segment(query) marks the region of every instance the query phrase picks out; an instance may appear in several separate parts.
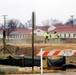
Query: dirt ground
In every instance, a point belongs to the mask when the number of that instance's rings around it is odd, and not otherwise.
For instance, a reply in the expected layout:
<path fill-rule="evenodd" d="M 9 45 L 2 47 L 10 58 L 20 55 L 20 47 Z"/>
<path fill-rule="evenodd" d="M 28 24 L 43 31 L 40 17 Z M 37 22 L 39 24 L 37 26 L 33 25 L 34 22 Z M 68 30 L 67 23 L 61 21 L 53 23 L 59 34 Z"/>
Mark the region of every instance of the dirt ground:
<path fill-rule="evenodd" d="M 7 44 L 6 47 L 11 53 L 16 53 L 14 54 L 20 55 L 31 56 L 32 52 L 32 44 Z M 42 48 L 44 50 L 58 50 L 69 49 L 76 50 L 76 44 L 49 44 L 42 43 L 38 44 L 34 44 L 34 50 L 35 52 L 34 53 L 36 57 L 36 51 L 41 49 Z M 70 58 L 66 58 L 68 63 L 72 61 L 76 64 L 76 57 L 68 57 Z M 56 70 L 48 70 L 44 69 L 44 73 L 53 72 L 57 72 Z M 34 70 L 37 70 L 36 73 L 40 73 L 40 68 L 38 68 Z M 24 73 L 27 73 L 26 71 L 24 72 L 22 70 L 24 69 L 25 70 L 25 68 L 19 68 L 20 71 L 21 69 L 22 72 L 20 74 L 23 72 Z M 3 47 L 2 43 L 1 45 L 0 43 L 0 49 L 4 48 Z M 75 72 L 76 72 L 76 69 L 72 70 L 69 70 Z M 6 51 L 5 49 L 5 53 L 8 53 L 7 49 Z M 58 71 L 58 73 L 59 72 L 61 71 Z M 28 74 L 29 73 L 31 72 L 28 72 Z M 1 52 L 3 52 L 2 50 Z M 27 69 L 27 71 L 28 71 L 28 70 Z"/>
<path fill-rule="evenodd" d="M 47 44 L 43 43 L 39 43 L 41 44 L 34 44 L 34 54 L 36 57 L 36 51 L 40 50 L 42 48 L 44 50 L 60 50 L 69 49 L 76 50 L 76 44 L 51 44 L 45 43 Z M 32 56 L 32 44 L 7 44 L 6 47 L 10 52 L 14 54 L 19 55 Z M 76 56 L 72 56 L 74 57 L 66 57 L 67 63 L 72 62 L 74 62 L 76 65 Z M 1 43 L 0 45 L 0 49 L 4 48 L 3 47 Z M 6 51 L 5 49 L 5 53 L 8 53 L 7 49 Z M 1 52 L 3 52 L 2 50 Z"/>
<path fill-rule="evenodd" d="M 50 44 L 46 43 L 48 44 L 42 43 L 38 44 L 34 44 L 34 52 L 35 50 L 34 54 L 36 55 L 36 51 L 41 49 L 42 48 L 44 50 L 60 50 L 69 49 L 76 50 L 76 44 Z M 23 54 L 27 56 L 31 56 L 32 52 L 32 44 L 6 44 L 6 47 L 5 48 L 7 49 L 12 53 L 18 54 L 21 55 Z M 3 47 L 2 43 L 1 45 L 0 43 L 0 49 L 2 49 Z M 5 50 L 5 53 L 7 53 L 7 50 Z"/>

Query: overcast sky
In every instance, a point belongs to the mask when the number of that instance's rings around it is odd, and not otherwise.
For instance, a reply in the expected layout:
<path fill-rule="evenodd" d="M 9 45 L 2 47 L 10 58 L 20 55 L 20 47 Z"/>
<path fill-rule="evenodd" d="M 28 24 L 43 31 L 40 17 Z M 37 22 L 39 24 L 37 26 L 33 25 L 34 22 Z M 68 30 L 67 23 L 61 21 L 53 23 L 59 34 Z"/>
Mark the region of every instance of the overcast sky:
<path fill-rule="evenodd" d="M 11 18 L 18 19 L 23 23 L 24 23 L 28 20 L 31 19 L 32 13 L 34 11 L 36 15 L 36 24 L 38 25 L 42 24 L 42 20 L 43 22 L 44 20 L 53 18 L 54 19 L 58 19 L 63 22 L 67 21 L 68 17 L 69 19 L 71 15 L 74 15 L 75 19 L 76 17 L 76 0 L 0 0 L 0 24 L 1 23 L 3 22 L 3 16 L 1 16 L 2 15 L 9 15 L 5 17 L 8 19 L 13 19 Z"/>

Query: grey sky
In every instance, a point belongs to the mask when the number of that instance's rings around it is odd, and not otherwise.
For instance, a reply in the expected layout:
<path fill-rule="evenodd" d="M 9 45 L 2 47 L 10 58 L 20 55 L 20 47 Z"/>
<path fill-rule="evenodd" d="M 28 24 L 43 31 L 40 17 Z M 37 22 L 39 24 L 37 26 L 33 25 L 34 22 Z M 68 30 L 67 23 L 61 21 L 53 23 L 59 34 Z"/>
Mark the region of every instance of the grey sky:
<path fill-rule="evenodd" d="M 74 15 L 75 19 L 76 17 L 76 0 L 0 0 L 0 15 L 9 15 L 7 17 L 7 19 L 15 18 L 13 19 L 18 19 L 23 23 L 24 23 L 28 20 L 31 19 L 32 13 L 34 11 L 36 15 L 36 24 L 39 25 L 41 24 L 41 22 L 47 19 L 52 19 L 50 18 L 56 19 L 54 18 L 58 19 L 63 22 L 67 21 L 68 17 L 69 19 L 71 15 Z M 4 22 L 3 21 L 3 17 L 1 16 L 0 17 L 0 23 Z"/>

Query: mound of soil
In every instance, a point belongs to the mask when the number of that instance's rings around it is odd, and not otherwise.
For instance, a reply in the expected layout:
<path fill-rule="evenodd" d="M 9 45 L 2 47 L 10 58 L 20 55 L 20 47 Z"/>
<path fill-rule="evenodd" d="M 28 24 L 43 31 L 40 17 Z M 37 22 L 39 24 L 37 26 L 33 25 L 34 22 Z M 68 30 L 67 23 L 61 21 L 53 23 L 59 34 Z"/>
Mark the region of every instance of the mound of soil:
<path fill-rule="evenodd" d="M 7 44 L 6 47 L 7 51 L 6 49 L 5 52 L 5 53 L 9 53 L 7 50 L 8 50 L 12 53 L 14 53 L 18 55 L 22 55 L 23 54 L 27 56 L 31 56 L 32 54 L 32 44 L 14 44 L 16 45 L 12 44 Z M 36 51 L 41 49 L 42 48 L 44 50 L 57 50 L 70 49 L 74 49 L 75 51 L 76 47 L 76 44 L 47 44 L 43 43 L 41 44 L 34 44 L 34 55 L 36 55 Z M 2 45 L 0 45 L 0 49 L 2 49 Z"/>

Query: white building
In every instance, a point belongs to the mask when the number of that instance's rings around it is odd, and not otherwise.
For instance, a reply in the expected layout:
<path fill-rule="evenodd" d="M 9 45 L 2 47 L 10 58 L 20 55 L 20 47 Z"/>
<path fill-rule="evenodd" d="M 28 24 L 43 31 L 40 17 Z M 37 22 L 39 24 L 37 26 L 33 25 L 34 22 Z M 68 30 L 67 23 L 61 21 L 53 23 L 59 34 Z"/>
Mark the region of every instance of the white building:
<path fill-rule="evenodd" d="M 57 27 L 49 32 L 51 36 L 52 39 L 55 31 L 56 31 L 60 38 L 76 38 L 76 25 L 73 25 L 73 28 L 72 25 L 54 25 Z"/>

